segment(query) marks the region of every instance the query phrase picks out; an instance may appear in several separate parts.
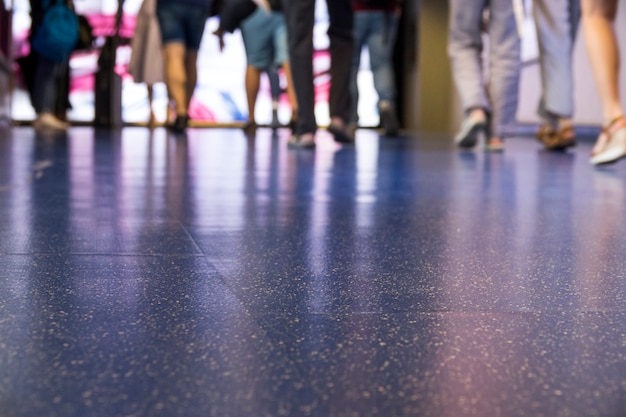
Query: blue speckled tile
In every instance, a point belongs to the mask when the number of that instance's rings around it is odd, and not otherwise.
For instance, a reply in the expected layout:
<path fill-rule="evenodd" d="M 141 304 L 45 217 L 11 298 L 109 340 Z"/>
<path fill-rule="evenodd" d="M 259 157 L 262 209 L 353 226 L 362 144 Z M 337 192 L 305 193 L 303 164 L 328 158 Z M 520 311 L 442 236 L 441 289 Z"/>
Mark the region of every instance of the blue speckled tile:
<path fill-rule="evenodd" d="M 625 391 L 626 387 L 625 313 L 583 313 L 570 315 L 533 313 L 435 312 L 426 314 L 361 314 L 336 317 L 324 315 L 306 315 L 288 318 L 266 317 L 271 335 L 300 368 L 328 409 L 312 415 L 415 416 L 479 416 L 492 415 L 513 417 L 566 415 L 571 416 L 622 416 L 626 411 Z"/>
<path fill-rule="evenodd" d="M 340 147 L 322 130 L 315 152 L 287 150 L 288 131 L 261 129 L 250 139 L 237 129 L 191 129 L 186 139 L 170 136 L 162 129 L 127 128 L 117 131 L 72 128 L 67 135 L 41 137 L 26 127 L 0 131 L 0 417 L 174 417 L 274 417 L 278 416 L 349 417 L 625 417 L 626 409 L 626 162 L 596 169 L 587 163 L 591 143 L 583 140 L 575 150 L 560 154 L 544 152 L 534 139 L 509 139 L 504 155 L 457 151 L 448 135 L 418 134 L 382 140 L 372 131 L 359 131 L 355 147 Z"/>
<path fill-rule="evenodd" d="M 11 256 L 2 258 L 3 264 L 11 267 L 0 276 L 0 410 L 6 416 L 84 416 L 141 415 L 160 416 L 251 415 L 272 416 L 296 414 L 308 389 L 269 342 L 264 331 L 225 287 L 212 267 L 199 257 L 167 257 L 39 256 L 35 257 Z"/>

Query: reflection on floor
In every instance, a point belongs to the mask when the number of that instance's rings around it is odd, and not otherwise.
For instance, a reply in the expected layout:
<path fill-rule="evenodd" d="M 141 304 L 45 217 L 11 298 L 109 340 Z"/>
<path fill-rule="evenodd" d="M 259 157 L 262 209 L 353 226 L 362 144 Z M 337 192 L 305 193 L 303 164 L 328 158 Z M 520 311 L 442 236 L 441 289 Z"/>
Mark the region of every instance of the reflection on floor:
<path fill-rule="evenodd" d="M 127 128 L 118 133 L 76 127 L 63 137 L 37 137 L 29 127 L 5 130 L 0 136 L 0 417 L 130 417 L 425 416 L 458 417 L 573 416 L 626 417 L 626 161 L 601 169 L 588 165 L 589 142 L 563 154 L 545 153 L 532 138 L 511 139 L 504 154 L 459 151 L 451 145 L 452 137 L 421 134 L 392 139 L 379 138 L 373 131 L 360 131 L 354 148 L 337 146 L 322 131 L 316 151 L 286 149 L 287 133 L 260 129 L 255 138 L 246 138 L 240 130 L 190 130 L 187 138 L 171 138 L 161 129 Z"/>

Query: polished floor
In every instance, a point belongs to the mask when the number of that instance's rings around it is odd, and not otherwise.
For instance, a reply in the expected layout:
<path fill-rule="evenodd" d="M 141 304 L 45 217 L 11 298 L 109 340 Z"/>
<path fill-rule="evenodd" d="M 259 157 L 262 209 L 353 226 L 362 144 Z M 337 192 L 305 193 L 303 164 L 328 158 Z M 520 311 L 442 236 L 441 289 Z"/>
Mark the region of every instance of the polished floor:
<path fill-rule="evenodd" d="M 260 129 L 255 138 L 247 138 L 240 130 L 193 129 L 186 138 L 169 137 L 163 129 L 127 128 L 114 132 L 76 126 L 65 136 L 39 138 L 29 126 L 0 132 L 0 417 L 358 417 L 626 417 L 626 161 L 599 169 L 589 165 L 590 140 L 565 153 L 547 153 L 531 138 L 511 138 L 503 155 L 458 151 L 446 135 L 416 134 L 394 139 L 379 138 L 374 131 L 360 131 L 354 148 L 337 145 L 322 131 L 316 151 L 286 149 L 286 133 Z"/>

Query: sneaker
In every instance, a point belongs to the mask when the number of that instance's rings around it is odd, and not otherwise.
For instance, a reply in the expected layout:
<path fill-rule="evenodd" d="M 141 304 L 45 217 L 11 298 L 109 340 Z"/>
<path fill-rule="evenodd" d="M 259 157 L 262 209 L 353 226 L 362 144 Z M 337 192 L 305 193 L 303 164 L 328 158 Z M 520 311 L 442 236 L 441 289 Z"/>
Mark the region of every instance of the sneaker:
<path fill-rule="evenodd" d="M 70 125 L 67 123 L 62 121 L 55 116 L 51 113 L 46 112 L 40 114 L 33 123 L 33 127 L 37 130 L 60 131 L 64 131 L 68 129 Z"/>
<path fill-rule="evenodd" d="M 292 135 L 288 142 L 288 147 L 294 149 L 313 149 L 316 145 L 315 140 L 315 136 L 312 132 L 300 135 Z"/>
<path fill-rule="evenodd" d="M 385 136 L 397 136 L 399 131 L 399 125 L 396 113 L 394 107 L 391 102 L 385 100 L 380 102 L 379 108 L 381 123 Z"/>
<path fill-rule="evenodd" d="M 478 141 L 486 141 L 489 136 L 487 118 L 484 116 L 471 116 L 466 117 L 462 124 L 460 129 L 454 139 L 458 147 L 465 148 L 471 148 L 475 146 Z"/>

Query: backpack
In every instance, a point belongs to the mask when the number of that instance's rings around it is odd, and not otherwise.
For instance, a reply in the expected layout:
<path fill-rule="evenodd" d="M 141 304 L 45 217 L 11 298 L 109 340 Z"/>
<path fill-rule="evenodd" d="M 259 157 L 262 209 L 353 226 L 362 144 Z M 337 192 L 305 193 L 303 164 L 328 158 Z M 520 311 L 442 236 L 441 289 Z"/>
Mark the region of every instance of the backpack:
<path fill-rule="evenodd" d="M 45 11 L 42 21 L 33 38 L 31 46 L 37 53 L 54 62 L 62 62 L 68 59 L 70 54 L 77 44 L 79 33 L 79 29 L 78 18 L 75 12 L 62 0 L 49 0 L 44 2 Z M 50 6 L 50 1 L 56 2 Z"/>

